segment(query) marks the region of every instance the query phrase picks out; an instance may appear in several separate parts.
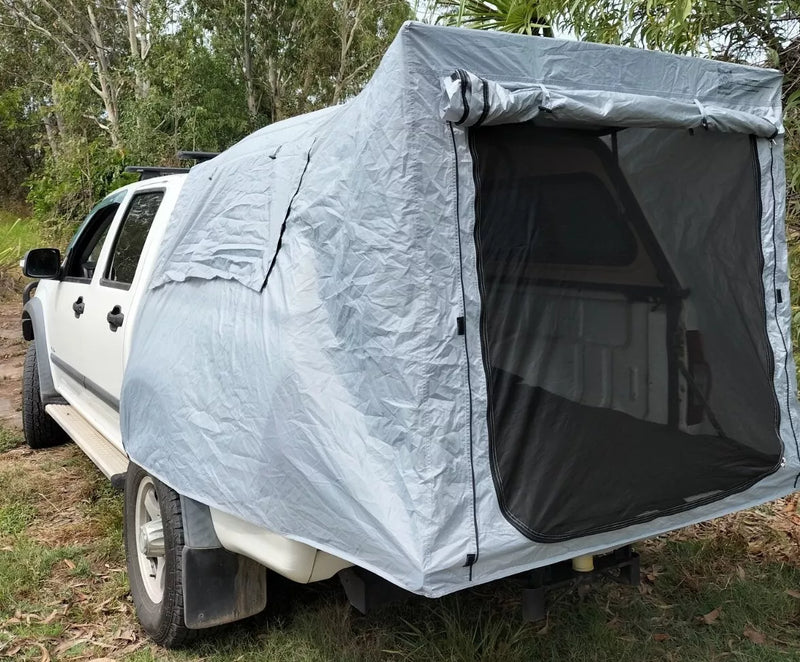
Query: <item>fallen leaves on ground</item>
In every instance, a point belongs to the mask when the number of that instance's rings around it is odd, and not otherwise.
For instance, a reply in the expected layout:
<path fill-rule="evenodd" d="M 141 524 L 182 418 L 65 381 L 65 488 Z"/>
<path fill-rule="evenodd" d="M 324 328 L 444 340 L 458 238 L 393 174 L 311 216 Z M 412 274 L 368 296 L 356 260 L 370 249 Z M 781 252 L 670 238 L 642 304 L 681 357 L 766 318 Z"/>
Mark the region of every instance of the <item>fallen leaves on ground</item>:
<path fill-rule="evenodd" d="M 762 645 L 766 643 L 766 638 L 764 634 L 760 632 L 749 626 L 744 629 L 743 635 L 748 639 L 755 644 Z"/>

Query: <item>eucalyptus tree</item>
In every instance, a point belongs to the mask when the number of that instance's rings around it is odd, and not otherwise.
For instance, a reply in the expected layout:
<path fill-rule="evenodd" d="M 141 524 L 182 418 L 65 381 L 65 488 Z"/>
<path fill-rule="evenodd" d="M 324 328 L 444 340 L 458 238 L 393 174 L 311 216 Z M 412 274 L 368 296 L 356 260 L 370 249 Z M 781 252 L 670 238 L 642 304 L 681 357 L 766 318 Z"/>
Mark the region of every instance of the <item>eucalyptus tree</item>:
<path fill-rule="evenodd" d="M 369 77 L 403 21 L 413 16 L 410 6 L 402 0 L 192 0 L 190 10 L 210 36 L 213 49 L 226 54 L 234 66 L 234 72 L 245 84 L 248 114 L 252 125 L 276 121 L 282 118 L 340 101 L 357 91 Z"/>

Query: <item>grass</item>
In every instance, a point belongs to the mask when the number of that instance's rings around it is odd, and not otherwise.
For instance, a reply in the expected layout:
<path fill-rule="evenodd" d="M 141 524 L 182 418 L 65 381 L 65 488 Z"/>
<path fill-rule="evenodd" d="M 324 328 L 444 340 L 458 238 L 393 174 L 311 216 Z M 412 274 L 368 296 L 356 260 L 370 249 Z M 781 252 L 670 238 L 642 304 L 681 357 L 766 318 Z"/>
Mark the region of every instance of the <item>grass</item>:
<path fill-rule="evenodd" d="M 507 580 L 433 602 L 416 597 L 402 606 L 389 607 L 370 619 L 356 614 L 344 601 L 334 585 L 294 588 L 295 596 L 305 603 L 284 615 L 264 615 L 224 629 L 196 643 L 190 651 L 166 653 L 155 648 L 141 651 L 130 660 L 249 662 L 267 659 L 308 661 L 325 660 L 377 661 L 382 660 L 470 661 L 587 660 L 708 660 L 728 658 L 747 660 L 791 660 L 800 658 L 799 600 L 786 592 L 800 587 L 800 571 L 792 566 L 758 562 L 750 558 L 746 548 L 712 540 L 690 542 L 664 540 L 645 547 L 643 561 L 648 576 L 640 589 L 604 582 L 552 593 L 547 623 L 522 624 L 518 614 L 519 583 Z"/>
<path fill-rule="evenodd" d="M 24 442 L 24 438 L 20 430 L 4 427 L 0 427 L 0 453 L 2 453 L 22 445 Z"/>
<path fill-rule="evenodd" d="M 510 662 L 536 660 L 800 660 L 800 522 L 796 499 L 778 502 L 641 544 L 642 586 L 631 587 L 604 580 L 555 591 L 548 595 L 548 621 L 532 624 L 520 620 L 521 580 L 508 579 L 435 601 L 415 597 L 366 617 L 352 610 L 336 580 L 305 586 L 270 579 L 268 609 L 259 616 L 203 634 L 189 649 L 168 652 L 151 645 L 137 627 L 128 595 L 121 545 L 121 499 L 73 445 L 35 453 L 20 449 L 0 455 L 0 597 L 0 653 L 22 661 L 43 659 L 42 646 L 52 659 L 89 660 L 109 656 L 134 662 L 255 662 L 265 660 L 376 662 L 386 660 L 459 662 L 477 660 Z"/>
<path fill-rule="evenodd" d="M 28 250 L 48 244 L 36 224 L 31 220 L 24 209 L 13 211 L 0 209 L 0 297 L 18 296 L 19 287 L 25 280 L 19 268 L 19 262 Z"/>
<path fill-rule="evenodd" d="M 26 216 L 24 210 L 20 213 L 0 210 L 0 265 L 8 265 L 17 264 L 28 250 L 42 245 L 42 236 L 35 224 Z"/>
<path fill-rule="evenodd" d="M 119 647 L 101 642 L 97 645 L 79 641 L 89 622 L 92 629 L 106 629 L 109 641 L 130 626 L 132 613 L 126 597 L 127 587 L 121 563 L 123 556 L 121 541 L 121 499 L 73 444 L 41 452 L 13 448 L 0 455 L 0 569 L 0 654 L 20 660 L 43 660 L 42 646 L 50 649 L 52 659 L 100 658 L 102 651 Z M 57 649 L 64 640 L 71 655 Z M 14 432 L 0 429 L 11 439 Z"/>

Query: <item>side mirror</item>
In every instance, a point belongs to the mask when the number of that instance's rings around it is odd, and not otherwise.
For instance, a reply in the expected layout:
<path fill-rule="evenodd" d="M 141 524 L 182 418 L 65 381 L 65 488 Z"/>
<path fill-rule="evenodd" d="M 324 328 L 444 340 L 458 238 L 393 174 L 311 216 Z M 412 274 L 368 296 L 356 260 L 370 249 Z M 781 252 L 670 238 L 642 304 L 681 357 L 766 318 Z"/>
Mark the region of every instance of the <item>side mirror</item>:
<path fill-rule="evenodd" d="M 53 279 L 58 277 L 60 273 L 61 263 L 61 257 L 58 249 L 50 248 L 39 248 L 28 251 L 23 259 L 22 268 L 24 275 L 30 278 L 43 279 Z"/>

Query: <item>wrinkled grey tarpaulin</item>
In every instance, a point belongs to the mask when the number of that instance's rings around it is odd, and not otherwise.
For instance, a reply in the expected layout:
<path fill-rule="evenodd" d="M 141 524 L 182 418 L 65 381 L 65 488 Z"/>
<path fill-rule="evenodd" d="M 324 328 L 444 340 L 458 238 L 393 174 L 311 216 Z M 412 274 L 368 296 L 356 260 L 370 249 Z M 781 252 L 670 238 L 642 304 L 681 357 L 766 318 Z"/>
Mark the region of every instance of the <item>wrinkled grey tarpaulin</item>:
<path fill-rule="evenodd" d="M 366 89 L 347 104 L 281 122 L 258 131 L 214 159 L 192 168 L 172 217 L 138 318 L 122 393 L 122 435 L 130 458 L 183 494 L 363 566 L 412 591 L 435 596 L 576 555 L 597 551 L 757 504 L 792 491 L 800 466 L 794 429 L 798 425 L 784 229 L 784 184 L 779 72 L 619 47 L 407 24 L 401 30 Z M 660 134 L 649 129 L 752 135 L 756 155 L 763 268 L 758 286 L 774 367 L 765 379 L 773 385 L 784 464 L 748 489 L 701 506 L 612 531 L 549 543 L 532 542 L 501 513 L 491 470 L 487 422 L 487 379 L 481 350 L 479 289 L 475 240 L 475 181 L 467 128 L 530 120 L 558 127 L 638 127 L 620 150 L 622 165 L 645 210 L 677 207 L 689 219 L 723 203 L 648 185 L 645 171 L 682 173 L 680 150 L 666 150 L 667 163 L 638 148 Z M 693 177 L 708 176 L 709 191 L 726 180 L 725 163 L 719 158 L 704 166 L 702 152 L 692 156 Z M 690 233 L 675 232 L 674 241 L 707 241 Z M 469 553 L 476 556 L 473 568 L 464 567 Z M 456 332 L 463 316 L 465 336 Z"/>

